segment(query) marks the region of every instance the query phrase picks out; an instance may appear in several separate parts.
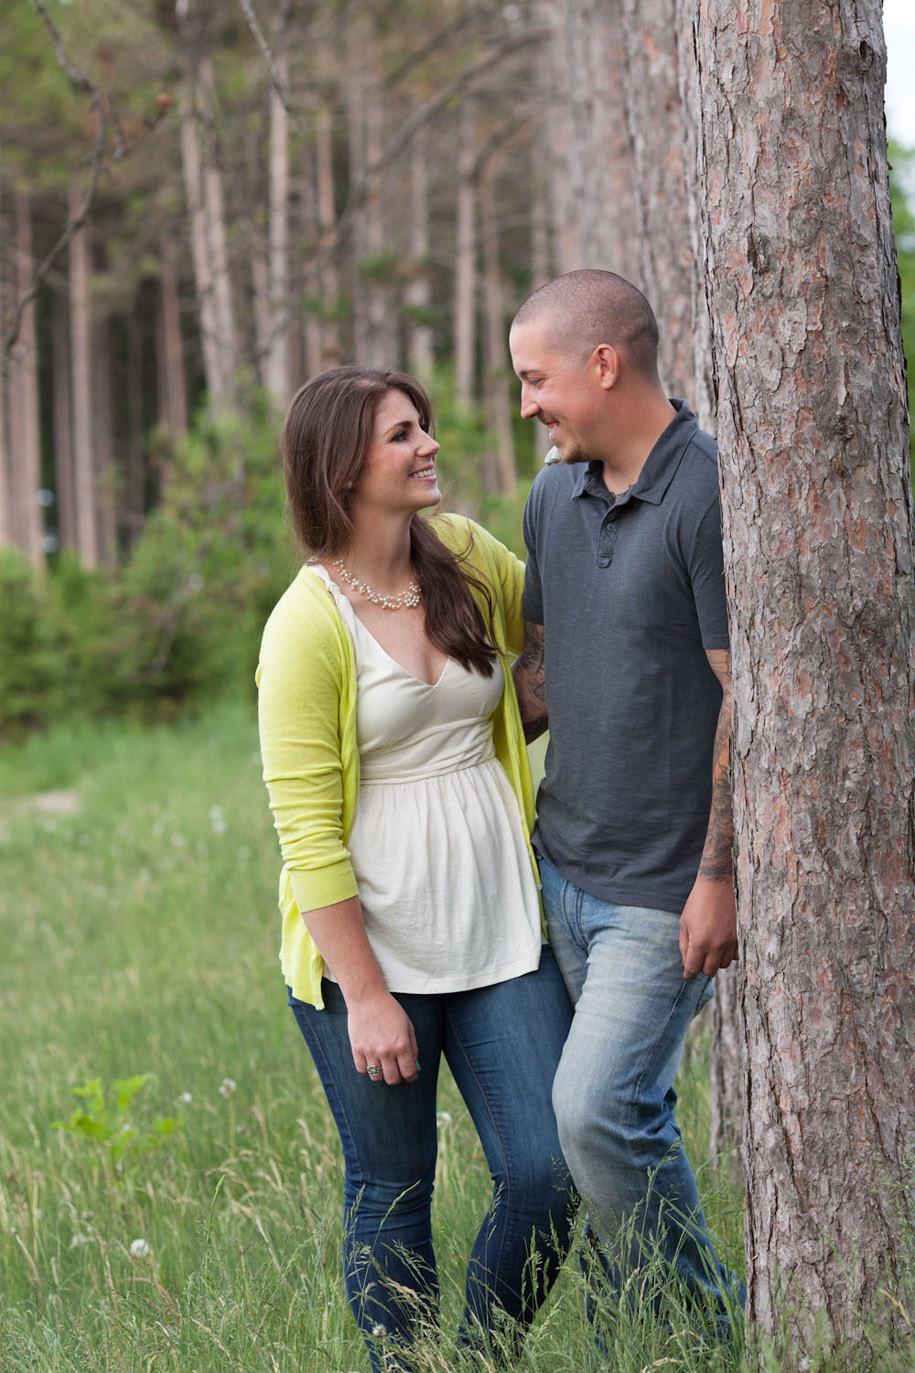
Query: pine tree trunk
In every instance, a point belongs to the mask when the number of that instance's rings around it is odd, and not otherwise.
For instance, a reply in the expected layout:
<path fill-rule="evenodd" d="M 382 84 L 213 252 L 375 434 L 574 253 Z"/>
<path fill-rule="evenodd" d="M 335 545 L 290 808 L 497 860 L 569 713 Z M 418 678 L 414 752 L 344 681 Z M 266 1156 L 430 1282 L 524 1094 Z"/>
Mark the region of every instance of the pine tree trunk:
<path fill-rule="evenodd" d="M 471 93 L 463 98 L 459 119 L 457 166 L 456 250 L 454 280 L 454 342 L 455 396 L 458 408 L 466 412 L 472 408 L 475 399 L 476 327 L 476 203 L 477 191 L 475 177 L 477 149 L 475 100 Z"/>
<path fill-rule="evenodd" d="M 491 166 L 482 179 L 480 191 L 481 231 L 483 242 L 483 290 L 485 321 L 484 347 L 485 351 L 485 386 L 487 419 L 496 441 L 495 466 L 497 490 L 506 495 L 514 494 L 517 484 L 512 423 L 512 409 L 508 386 L 511 370 L 507 347 L 507 327 L 496 215 L 496 199 Z"/>
<path fill-rule="evenodd" d="M 159 423 L 163 425 L 172 443 L 177 444 L 185 437 L 188 425 L 186 385 L 184 370 L 184 349 L 180 317 L 178 282 L 174 261 L 174 251 L 168 238 L 164 234 L 160 241 L 158 309 L 156 333 L 156 359 Z"/>
<path fill-rule="evenodd" d="M 636 217 L 632 226 L 640 262 L 640 284 L 660 315 L 659 369 L 668 394 L 692 400 L 696 369 L 696 333 L 693 316 L 697 270 L 691 230 L 690 201 L 695 194 L 695 167 L 687 167 L 686 127 L 695 118 L 681 104 L 681 83 L 688 86 L 689 76 L 681 78 L 681 65 L 694 62 L 692 46 L 680 41 L 677 0 L 622 0 L 622 31 L 625 52 L 623 88 L 635 194 Z"/>
<path fill-rule="evenodd" d="M 132 545 L 142 531 L 145 509 L 145 481 L 142 372 L 143 352 L 139 317 L 135 305 L 127 319 L 127 357 L 125 390 L 126 410 L 126 440 L 122 510 L 127 546 Z"/>
<path fill-rule="evenodd" d="M 118 552 L 117 519 L 118 479 L 115 468 L 111 381 L 111 355 L 108 319 L 98 319 L 92 327 L 93 414 L 92 421 L 99 564 L 110 569 L 116 564 Z"/>
<path fill-rule="evenodd" d="M 325 100 L 318 105 L 316 122 L 315 173 L 319 243 L 324 248 L 335 232 L 337 219 L 333 167 L 333 129 L 331 109 Z M 328 253 L 320 271 L 317 295 L 322 307 L 319 368 L 340 364 L 342 355 L 339 326 L 336 318 L 339 290 L 337 266 L 335 261 Z"/>
<path fill-rule="evenodd" d="M 638 283 L 639 263 L 635 235 L 636 210 L 634 196 L 631 150 L 627 134 L 622 84 L 623 34 L 619 0 L 539 0 L 539 18 L 553 29 L 553 38 L 544 47 L 543 75 L 544 145 L 548 150 L 552 190 L 557 272 L 564 272 L 587 266 L 612 270 Z"/>
<path fill-rule="evenodd" d="M 37 348 L 35 305 L 32 301 L 23 312 L 17 340 L 8 359 L 8 398 L 10 455 L 9 490 L 12 540 L 35 566 L 43 565 L 42 517 L 38 494 L 41 482 Z M 31 207 L 28 197 L 17 189 L 12 196 L 12 214 L 14 226 L 14 300 L 18 304 L 31 288 L 34 267 L 32 253 Z"/>
<path fill-rule="evenodd" d="M 56 497 L 57 533 L 60 548 L 64 550 L 77 550 L 77 530 L 72 431 L 70 325 L 66 298 L 61 293 L 55 293 L 53 303 L 52 344 L 52 425 Z"/>
<path fill-rule="evenodd" d="M 238 355 L 229 270 L 222 182 L 213 136 L 213 75 L 211 58 L 201 51 L 197 15 L 191 13 L 191 0 L 175 0 L 181 38 L 180 120 L 182 161 L 190 225 L 205 379 L 211 404 L 217 412 L 231 405 Z"/>
<path fill-rule="evenodd" d="M 74 484 L 76 515 L 77 553 L 82 566 L 90 570 L 98 566 L 99 550 L 96 509 L 93 433 L 92 426 L 92 340 L 90 294 L 90 249 L 86 226 L 74 233 L 69 250 L 71 392 L 72 406 Z M 70 216 L 75 219 L 81 208 L 83 198 L 78 187 L 70 183 Z"/>
<path fill-rule="evenodd" d="M 268 204 L 268 312 L 264 377 L 266 387 L 280 405 L 285 405 L 289 398 L 290 382 L 288 338 L 290 315 L 288 258 L 289 142 L 289 119 L 282 98 L 272 84 L 269 99 L 270 144 Z M 285 86 L 288 76 L 288 56 L 284 50 L 274 47 L 274 58 L 279 78 Z"/>
<path fill-rule="evenodd" d="M 788 1320 L 798 1344 L 786 1366 L 796 1367 L 819 1317 L 848 1342 L 842 1367 L 870 1367 L 860 1324 L 899 1323 L 906 1304 L 902 1270 L 915 1219 L 910 1170 L 915 1123 L 915 978 L 910 941 L 915 895 L 915 584 L 904 365 L 899 328 L 898 281 L 888 191 L 883 101 L 886 56 L 879 0 L 838 0 L 826 7 L 799 0 L 700 0 L 697 27 L 703 172 L 701 186 L 717 379 L 726 563 L 731 606 L 735 720 L 733 755 L 737 876 L 745 977 L 748 1314 L 771 1333 Z"/>
<path fill-rule="evenodd" d="M 420 378 L 429 379 L 434 365 L 433 333 L 429 318 L 431 295 L 428 267 L 429 238 L 428 141 L 425 130 L 420 128 L 412 139 L 410 167 L 410 248 L 411 276 L 404 296 L 408 314 L 408 329 L 407 352 L 411 371 Z"/>

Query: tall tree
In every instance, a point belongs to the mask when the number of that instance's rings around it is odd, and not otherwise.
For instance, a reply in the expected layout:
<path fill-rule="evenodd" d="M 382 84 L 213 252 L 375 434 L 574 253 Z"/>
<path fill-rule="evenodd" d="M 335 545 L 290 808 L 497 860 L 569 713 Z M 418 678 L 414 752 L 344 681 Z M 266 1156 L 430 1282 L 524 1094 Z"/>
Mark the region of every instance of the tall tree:
<path fill-rule="evenodd" d="M 619 0 L 538 0 L 537 17 L 552 33 L 541 54 L 543 144 L 549 151 L 556 271 L 563 272 L 586 266 L 613 270 L 636 282 L 640 271 L 634 231 L 635 211 L 632 160 L 626 125 L 620 54 L 624 43 Z"/>
<path fill-rule="evenodd" d="M 915 897 L 915 558 L 896 260 L 889 203 L 883 101 L 886 56 L 879 0 L 840 0 L 814 7 L 801 0 L 699 0 L 696 36 L 701 100 L 702 202 L 716 368 L 726 564 L 731 605 L 735 720 L 733 752 L 737 876 L 745 972 L 748 1314 L 773 1334 L 787 1318 L 797 1339 L 795 1367 L 821 1318 L 853 1349 L 865 1319 L 900 1320 L 904 1304 L 901 1265 L 915 1222 L 909 1167 L 915 1123 L 915 970 L 910 950 Z M 864 1349 L 846 1356 L 849 1368 L 870 1366 Z"/>

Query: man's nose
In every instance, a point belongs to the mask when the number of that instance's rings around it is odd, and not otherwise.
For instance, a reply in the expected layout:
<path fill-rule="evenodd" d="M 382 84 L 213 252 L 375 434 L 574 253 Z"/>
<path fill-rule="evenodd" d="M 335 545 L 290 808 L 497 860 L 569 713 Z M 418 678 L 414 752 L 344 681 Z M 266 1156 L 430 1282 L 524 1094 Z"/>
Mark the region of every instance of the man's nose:
<path fill-rule="evenodd" d="M 531 418 L 535 416 L 539 408 L 538 404 L 524 384 L 522 384 L 520 413 L 523 419 Z"/>

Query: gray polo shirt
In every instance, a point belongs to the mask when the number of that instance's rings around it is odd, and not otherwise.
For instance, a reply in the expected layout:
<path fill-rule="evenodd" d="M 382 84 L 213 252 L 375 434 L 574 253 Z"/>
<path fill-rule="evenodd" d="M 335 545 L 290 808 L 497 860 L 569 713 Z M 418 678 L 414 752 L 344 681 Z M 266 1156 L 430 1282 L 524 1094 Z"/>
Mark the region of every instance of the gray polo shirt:
<path fill-rule="evenodd" d="M 600 464 L 551 465 L 537 475 L 524 512 L 524 535 L 529 554 L 523 605 L 525 618 L 545 629 L 546 696 L 550 731 L 545 777 L 538 794 L 534 848 L 569 880 L 587 892 L 610 902 L 681 912 L 697 873 L 709 818 L 714 737 L 722 693 L 704 651 L 729 647 L 721 541 L 716 448 L 683 401 L 672 401 L 678 412 L 653 448 L 635 484 L 615 500 L 603 484 Z"/>

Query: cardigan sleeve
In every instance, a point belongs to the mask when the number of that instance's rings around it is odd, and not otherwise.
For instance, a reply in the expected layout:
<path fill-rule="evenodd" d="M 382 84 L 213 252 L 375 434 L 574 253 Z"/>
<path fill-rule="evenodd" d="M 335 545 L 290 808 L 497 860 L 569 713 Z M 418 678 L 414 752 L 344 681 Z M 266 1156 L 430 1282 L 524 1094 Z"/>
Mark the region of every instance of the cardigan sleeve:
<path fill-rule="evenodd" d="M 340 727 L 342 672 L 339 655 L 323 634 L 301 614 L 281 601 L 271 616 L 264 631 L 257 674 L 259 723 L 263 772 L 277 834 L 298 909 L 301 913 L 347 899 L 358 892 L 343 833 L 343 767 Z"/>

